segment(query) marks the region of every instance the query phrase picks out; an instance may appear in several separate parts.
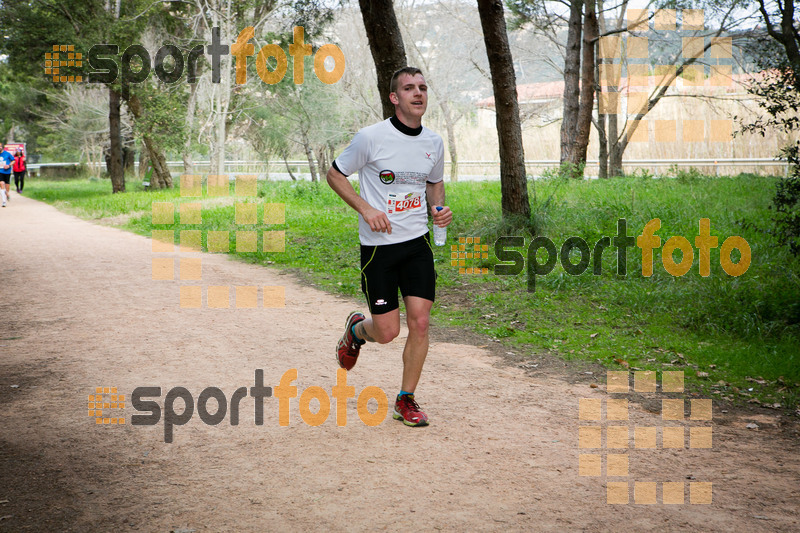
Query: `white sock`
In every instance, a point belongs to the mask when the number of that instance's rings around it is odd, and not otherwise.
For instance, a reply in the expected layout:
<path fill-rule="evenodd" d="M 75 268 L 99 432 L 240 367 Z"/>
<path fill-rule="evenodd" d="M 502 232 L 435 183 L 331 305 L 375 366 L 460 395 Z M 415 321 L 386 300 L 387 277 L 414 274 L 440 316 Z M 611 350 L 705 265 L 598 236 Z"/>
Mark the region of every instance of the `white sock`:
<path fill-rule="evenodd" d="M 0 188 L 0 197 L 2 198 L 2 202 L 5 203 L 7 201 L 6 192 L 4 188 Z"/>

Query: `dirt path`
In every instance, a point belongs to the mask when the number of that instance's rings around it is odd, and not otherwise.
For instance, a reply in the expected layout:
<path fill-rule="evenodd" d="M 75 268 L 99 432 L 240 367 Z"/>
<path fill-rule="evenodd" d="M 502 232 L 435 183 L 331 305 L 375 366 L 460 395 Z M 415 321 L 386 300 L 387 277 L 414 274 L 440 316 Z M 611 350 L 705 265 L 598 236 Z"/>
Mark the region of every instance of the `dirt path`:
<path fill-rule="evenodd" d="M 0 334 L 0 529 L 15 531 L 221 531 L 382 530 L 791 531 L 800 529 L 800 467 L 798 440 L 789 438 L 777 415 L 757 415 L 758 431 L 744 428 L 754 417 L 715 412 L 713 422 L 681 421 L 671 425 L 713 427 L 712 449 L 627 449 L 630 475 L 607 480 L 630 483 L 630 505 L 606 504 L 606 477 L 579 476 L 579 452 L 606 455 L 606 450 L 581 450 L 578 445 L 579 412 L 579 398 L 607 399 L 604 389 L 569 383 L 569 375 L 546 374 L 530 376 L 475 346 L 434 341 L 417 396 L 433 421 L 429 428 L 408 428 L 390 418 L 371 428 L 358 418 L 355 398 L 347 402 L 348 425 L 337 428 L 334 405 L 326 423 L 314 428 L 300 420 L 297 397 L 291 401 L 289 428 L 278 425 L 278 399 L 265 398 L 263 426 L 253 422 L 254 399 L 241 399 L 239 426 L 230 425 L 230 413 L 217 427 L 204 424 L 197 413 L 186 425 L 175 427 L 173 443 L 164 443 L 164 420 L 153 426 L 131 426 L 130 394 L 137 386 L 161 386 L 160 407 L 172 387 L 187 387 L 196 401 L 203 388 L 217 386 L 229 400 L 238 387 L 253 387 L 255 369 L 263 369 L 265 385 L 276 386 L 284 372 L 296 367 L 298 392 L 316 384 L 330 393 L 337 377 L 332 352 L 347 312 L 364 304 L 303 287 L 281 272 L 230 261 L 222 256 L 202 255 L 202 281 L 152 281 L 152 257 L 177 257 L 181 254 L 153 254 L 150 240 L 63 214 L 51 207 L 14 195 L 10 207 L 0 211 L 0 268 L 3 278 L 0 306 L 4 329 Z M 180 309 L 179 285 L 285 286 L 285 309 Z M 347 380 L 357 393 L 371 385 L 395 395 L 400 378 L 402 337 L 387 346 L 369 345 Z M 124 412 L 126 425 L 97 425 L 87 414 L 87 398 L 98 386 L 117 387 L 128 399 Z M 661 427 L 668 424 L 645 403 L 633 402 L 629 410 L 632 444 L 634 426 Z M 633 481 L 658 482 L 656 505 L 633 504 Z M 684 505 L 662 505 L 663 481 L 686 483 Z M 689 504 L 689 482 L 712 482 L 712 504 Z"/>

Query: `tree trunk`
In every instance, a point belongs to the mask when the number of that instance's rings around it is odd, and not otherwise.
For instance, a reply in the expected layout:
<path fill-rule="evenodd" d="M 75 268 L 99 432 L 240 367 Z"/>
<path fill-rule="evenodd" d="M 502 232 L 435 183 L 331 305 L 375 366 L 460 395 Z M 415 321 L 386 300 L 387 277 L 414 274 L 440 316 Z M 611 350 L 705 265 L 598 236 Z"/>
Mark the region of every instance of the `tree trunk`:
<path fill-rule="evenodd" d="M 109 117 L 110 139 L 110 160 L 109 171 L 112 184 L 112 193 L 125 192 L 125 181 L 122 158 L 122 143 L 120 129 L 120 114 L 121 102 L 120 93 L 109 86 Z"/>
<path fill-rule="evenodd" d="M 317 148 L 316 153 L 316 157 L 318 164 L 318 169 L 321 173 L 325 169 L 331 167 L 327 160 L 327 154 L 326 146 L 322 145 Z"/>
<path fill-rule="evenodd" d="M 168 188 L 172 188 L 173 184 L 171 175 L 168 169 L 165 157 L 160 149 L 149 136 L 143 136 L 144 143 L 149 153 L 153 171 L 151 178 L 151 187 L 155 189 Z"/>
<path fill-rule="evenodd" d="M 143 178 L 146 173 L 148 161 L 147 154 L 147 150 L 143 142 L 140 148 L 139 161 L 139 168 L 138 172 L 139 178 Z"/>
<path fill-rule="evenodd" d="M 6 142 L 7 144 L 15 142 L 14 138 L 15 130 L 16 126 L 12 124 L 7 134 Z"/>
<path fill-rule="evenodd" d="M 606 136 L 606 129 L 605 125 L 606 119 L 605 115 L 599 115 L 597 124 L 598 124 L 599 149 L 598 150 L 598 179 L 608 179 L 608 140 Z"/>
<path fill-rule="evenodd" d="M 618 135 L 618 114 L 610 114 L 608 117 L 608 131 L 607 135 L 609 142 L 609 172 L 612 177 L 620 177 L 624 176 L 622 164 L 623 148 L 620 144 L 621 141 Z"/>
<path fill-rule="evenodd" d="M 455 131 L 455 122 L 453 119 L 451 111 L 446 99 L 440 99 L 440 105 L 444 119 L 448 144 L 448 149 L 451 161 L 450 174 L 450 178 L 451 182 L 458 182 L 458 158 Z"/>
<path fill-rule="evenodd" d="M 155 189 L 168 188 L 172 188 L 173 184 L 171 175 L 167 167 L 166 160 L 161 149 L 157 145 L 148 135 L 143 135 L 142 139 L 153 169 L 153 173 L 150 180 L 151 188 Z M 130 93 L 126 102 L 134 120 L 140 119 L 142 115 L 142 109 L 140 100 L 135 94 Z"/>
<path fill-rule="evenodd" d="M 123 173 L 126 175 L 133 171 L 135 157 L 134 142 L 133 137 L 127 136 L 122 139 L 122 159 Z"/>
<path fill-rule="evenodd" d="M 359 0 L 360 9 L 371 51 L 376 67 L 378 88 L 381 100 L 383 115 L 385 119 L 394 115 L 394 105 L 389 101 L 390 81 L 394 72 L 406 65 L 406 55 L 400 30 L 395 14 L 392 0 Z"/>
<path fill-rule="evenodd" d="M 685 60 L 678 65 L 674 72 L 664 76 L 655 92 L 645 105 L 633 116 L 627 118 L 627 126 L 617 142 L 617 146 L 611 150 L 612 156 L 612 162 L 615 157 L 618 161 L 620 172 L 622 165 L 622 156 L 626 148 L 630 138 L 638 127 L 647 127 L 643 119 L 655 106 L 666 93 L 668 89 L 673 83 L 674 80 L 681 76 L 686 68 L 696 62 L 698 58 L 692 57 Z M 725 26 L 721 26 L 707 41 L 703 49 L 703 53 L 710 48 L 711 44 L 716 40 L 722 32 Z M 729 9 L 732 11 L 735 6 L 733 6 Z"/>
<path fill-rule="evenodd" d="M 134 166 L 135 152 L 131 147 L 127 146 L 123 146 L 123 172 L 126 173 L 133 170 Z"/>
<path fill-rule="evenodd" d="M 576 166 L 575 177 L 580 178 L 583 173 L 578 171 L 586 161 L 594 104 L 595 80 L 595 44 L 598 32 L 595 10 L 595 0 L 585 0 L 585 8 L 584 21 L 581 83 L 580 88 L 580 106 L 577 119 L 576 141 L 571 161 Z"/>
<path fill-rule="evenodd" d="M 219 75 L 219 83 L 214 82 L 212 77 L 212 118 L 211 122 L 214 126 L 214 132 L 211 138 L 211 157 L 210 174 L 225 175 L 226 144 L 227 134 L 228 113 L 230 108 L 231 88 L 230 72 L 231 62 L 231 54 L 223 54 L 220 58 Z M 231 8 L 228 1 L 228 8 L 220 8 L 221 11 L 215 11 L 211 30 L 208 35 L 211 42 L 217 40 L 221 43 L 228 43 L 232 42 L 230 27 L 231 23 L 229 18 L 230 12 L 225 10 Z"/>
<path fill-rule="evenodd" d="M 496 108 L 496 121 L 498 133 L 500 163 L 503 218 L 510 223 L 518 222 L 511 219 L 522 219 L 527 223 L 530 219 L 530 206 L 527 187 L 519 110 L 513 61 L 508 41 L 502 0 L 478 0 L 478 7 L 491 75 Z"/>
<path fill-rule="evenodd" d="M 796 23 L 794 10 L 795 10 L 794 0 L 787 0 L 783 2 L 783 6 L 779 5 L 779 10 L 781 15 L 780 30 L 776 29 L 769 17 L 766 7 L 767 2 L 760 0 L 759 3 L 760 10 L 764 19 L 767 24 L 767 30 L 769 35 L 783 46 L 787 56 L 787 59 L 792 68 L 792 74 L 794 78 L 795 91 L 800 87 L 800 35 L 795 27 Z"/>
<path fill-rule="evenodd" d="M 192 146 L 192 142 L 195 116 L 195 112 L 197 96 L 197 82 L 190 84 L 190 91 L 187 106 L 187 112 L 185 121 L 186 125 L 186 137 L 184 141 L 182 153 L 182 158 L 184 166 L 184 173 L 189 174 L 193 174 Z"/>
<path fill-rule="evenodd" d="M 596 51 L 595 72 L 595 88 L 598 105 L 598 116 L 597 125 L 599 145 L 598 154 L 598 161 L 599 165 L 598 174 L 598 178 L 605 179 L 609 177 L 609 149 L 611 141 L 608 131 L 607 123 L 610 123 L 612 115 L 616 118 L 616 109 L 601 109 L 602 93 L 614 93 L 618 91 L 615 80 L 604 80 L 608 85 L 604 92 L 600 75 L 600 65 L 605 64 L 614 64 L 614 59 L 603 57 L 603 54 L 596 54 L 600 47 L 599 40 Z M 598 33 L 603 35 L 607 30 L 606 17 L 603 0 L 597 0 L 597 10 L 601 15 L 597 17 Z"/>
<path fill-rule="evenodd" d="M 303 147 L 309 164 L 309 168 L 312 182 L 317 182 L 318 180 L 316 165 L 315 164 L 313 151 L 310 145 L 307 135 L 303 131 L 302 137 Z"/>
<path fill-rule="evenodd" d="M 297 180 L 296 176 L 293 173 L 289 165 L 285 155 L 284 154 L 283 159 L 287 171 L 292 180 L 295 181 Z"/>
<path fill-rule="evenodd" d="M 582 0 L 570 0 L 570 15 L 568 27 L 567 43 L 565 53 L 563 107 L 563 115 L 560 138 L 561 150 L 560 162 L 574 161 L 572 156 L 576 142 L 580 95 L 579 90 L 580 62 L 582 23 Z"/>
<path fill-rule="evenodd" d="M 225 175 L 226 142 L 227 114 L 229 101 L 226 95 L 220 94 L 229 92 L 224 88 L 218 86 L 216 101 L 216 115 L 215 119 L 216 127 L 216 135 L 214 141 L 214 151 L 212 159 L 216 162 L 212 166 L 212 170 L 218 175 Z M 229 83 L 228 76 L 223 72 L 223 83 Z"/>
<path fill-rule="evenodd" d="M 336 152 L 335 148 L 332 143 L 328 143 L 328 160 L 332 162 L 334 159 L 335 161 Z"/>
<path fill-rule="evenodd" d="M 620 140 L 619 131 L 619 115 L 616 108 L 613 112 L 607 115 L 607 129 L 606 133 L 607 143 L 607 149 L 609 156 L 609 175 L 612 177 L 623 177 L 624 175 L 622 164 L 623 151 L 619 144 Z M 614 27 L 618 30 L 623 28 L 625 23 L 625 13 L 627 9 L 627 0 L 625 0 L 622 5 Z M 605 14 L 603 0 L 598 0 L 598 5 L 603 16 L 599 19 L 598 24 L 602 32 L 606 33 Z M 615 79 L 613 84 L 608 88 L 609 92 L 616 93 L 619 98 L 619 89 L 618 80 Z M 607 62 L 614 63 L 614 59 L 606 59 Z"/>
<path fill-rule="evenodd" d="M 606 132 L 606 114 L 601 113 L 598 108 L 597 126 L 598 134 L 598 179 L 604 179 L 608 178 L 608 138 Z M 601 93 L 601 87 L 597 84 L 595 89 L 599 102 Z"/>

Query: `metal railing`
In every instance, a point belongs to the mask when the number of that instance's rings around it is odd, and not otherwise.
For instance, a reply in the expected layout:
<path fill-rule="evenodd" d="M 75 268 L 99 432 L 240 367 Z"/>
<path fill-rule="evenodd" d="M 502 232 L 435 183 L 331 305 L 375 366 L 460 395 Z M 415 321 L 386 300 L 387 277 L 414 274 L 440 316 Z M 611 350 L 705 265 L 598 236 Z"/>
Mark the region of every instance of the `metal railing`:
<path fill-rule="evenodd" d="M 785 159 L 763 158 L 719 158 L 717 159 L 643 159 L 623 161 L 623 168 L 627 173 L 637 169 L 645 169 L 656 175 L 664 175 L 664 170 L 673 167 L 680 169 L 695 168 L 704 174 L 724 175 L 747 171 L 755 173 L 763 173 L 765 169 L 769 169 L 772 175 L 788 175 L 789 165 Z M 286 180 L 291 179 L 286 169 L 287 163 L 297 179 L 311 179 L 308 160 L 274 161 L 233 160 L 224 162 L 224 174 L 255 174 L 260 179 Z M 482 179 L 499 179 L 500 161 L 459 161 L 458 165 L 459 171 L 459 179 L 469 180 Z M 536 178 L 545 170 L 559 167 L 559 160 L 525 160 L 526 172 Z M 67 163 L 44 163 L 28 165 L 28 169 L 35 172 L 47 167 L 72 169 L 80 167 L 80 163 L 69 162 Z M 210 161 L 194 161 L 192 174 L 210 174 Z M 184 165 L 182 161 L 168 161 L 167 165 L 171 173 L 176 176 L 184 173 Z M 587 160 L 586 167 L 587 175 L 596 174 L 598 167 L 598 160 Z M 86 166 L 105 171 L 105 165 L 94 163 Z M 449 178 L 450 162 L 445 162 L 445 177 Z M 327 169 L 323 169 L 320 173 L 322 179 Z M 138 174 L 138 161 L 134 169 Z"/>

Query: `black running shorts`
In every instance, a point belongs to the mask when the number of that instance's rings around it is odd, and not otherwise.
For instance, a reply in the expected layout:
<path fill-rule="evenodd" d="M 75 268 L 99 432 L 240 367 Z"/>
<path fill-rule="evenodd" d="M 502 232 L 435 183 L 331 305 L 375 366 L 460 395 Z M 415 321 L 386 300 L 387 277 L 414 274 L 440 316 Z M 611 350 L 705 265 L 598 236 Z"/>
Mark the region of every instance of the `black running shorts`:
<path fill-rule="evenodd" d="M 371 314 L 375 315 L 387 313 L 399 308 L 398 288 L 403 296 L 415 296 L 434 301 L 436 277 L 429 234 L 427 233 L 417 238 L 397 244 L 374 246 L 361 245 L 361 279 L 362 289 L 367 299 Z"/>
<path fill-rule="evenodd" d="M 10 172 L 9 174 L 0 173 L 0 182 L 2 182 L 10 184 L 11 182 L 11 176 Z"/>

